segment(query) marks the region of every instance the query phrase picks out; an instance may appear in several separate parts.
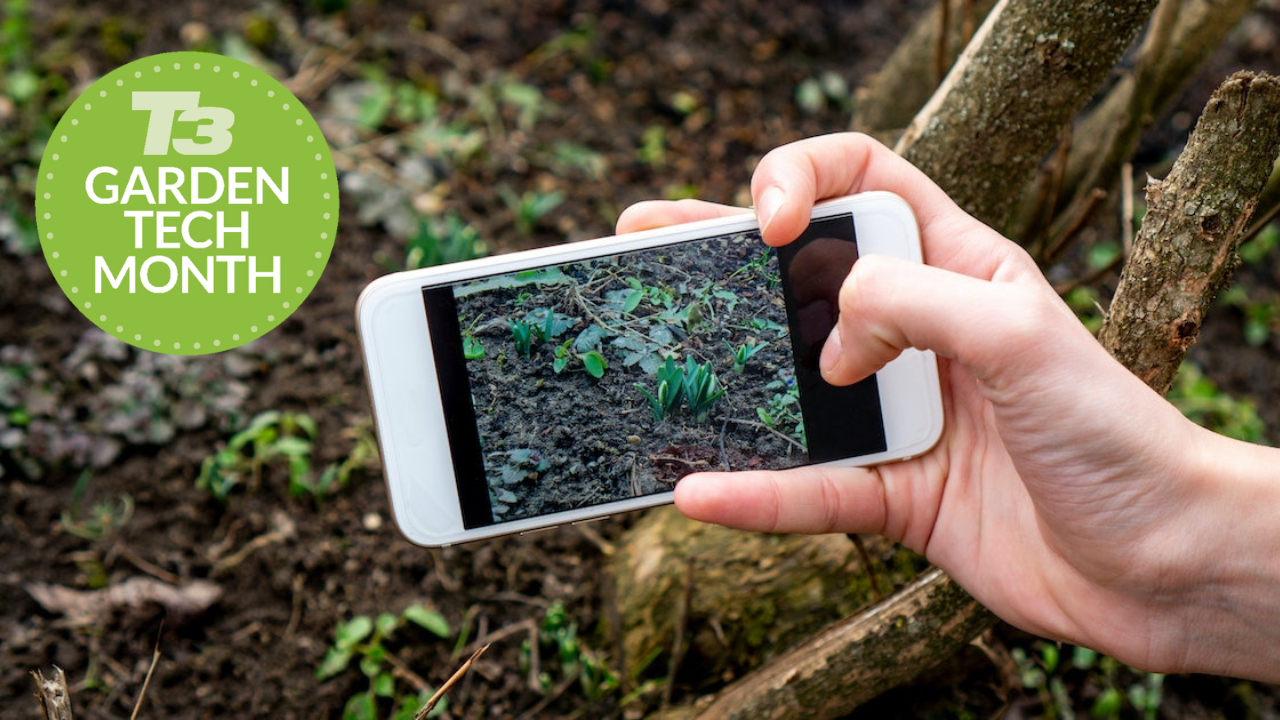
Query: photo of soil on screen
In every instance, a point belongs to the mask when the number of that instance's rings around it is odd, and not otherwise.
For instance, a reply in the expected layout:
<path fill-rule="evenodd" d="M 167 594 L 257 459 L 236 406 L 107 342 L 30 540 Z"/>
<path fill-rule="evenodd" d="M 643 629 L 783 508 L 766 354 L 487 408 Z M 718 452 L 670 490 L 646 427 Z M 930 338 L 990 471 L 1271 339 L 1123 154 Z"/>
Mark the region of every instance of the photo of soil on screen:
<path fill-rule="evenodd" d="M 791 467 L 805 462 L 805 436 L 791 356 L 777 259 L 754 232 L 489 278 L 453 286 L 494 522 L 503 522 L 671 490 L 676 480 L 695 471 Z"/>

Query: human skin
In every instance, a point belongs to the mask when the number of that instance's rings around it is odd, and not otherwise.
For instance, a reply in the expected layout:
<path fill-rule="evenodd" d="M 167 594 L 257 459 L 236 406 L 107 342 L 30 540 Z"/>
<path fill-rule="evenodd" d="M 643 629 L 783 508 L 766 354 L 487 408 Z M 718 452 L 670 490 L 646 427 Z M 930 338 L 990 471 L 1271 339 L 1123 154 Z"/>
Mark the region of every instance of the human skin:
<path fill-rule="evenodd" d="M 839 319 L 822 353 L 823 376 L 832 384 L 847 385 L 877 371 L 907 347 L 933 350 L 939 357 L 946 427 L 941 441 L 928 453 L 908 461 L 867 468 L 808 467 L 782 471 L 697 474 L 684 478 L 674 492 L 678 509 L 694 519 L 768 533 L 879 532 L 925 555 L 998 616 L 1029 632 L 1090 647 L 1147 671 L 1216 673 L 1280 682 L 1280 451 L 1231 440 L 1197 427 L 1112 358 L 1077 320 L 1023 249 L 965 213 L 928 177 L 868 136 L 839 133 L 805 140 L 770 151 L 753 173 L 752 192 L 764 239 L 771 246 L 785 245 L 803 232 L 815 201 L 871 190 L 894 191 L 914 208 L 921 228 L 925 265 L 872 255 L 859 259 L 839 292 Z M 618 220 L 619 233 L 741 213 L 743 209 L 698 201 L 652 202 L 629 207 Z"/>

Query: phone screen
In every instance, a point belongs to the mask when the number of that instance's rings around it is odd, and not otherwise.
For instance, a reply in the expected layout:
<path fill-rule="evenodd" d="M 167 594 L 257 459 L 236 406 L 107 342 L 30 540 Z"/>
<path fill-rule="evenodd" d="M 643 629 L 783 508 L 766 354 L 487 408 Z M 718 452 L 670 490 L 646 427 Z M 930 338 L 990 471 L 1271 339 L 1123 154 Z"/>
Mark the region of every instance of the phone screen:
<path fill-rule="evenodd" d="M 837 318 L 839 289 L 858 255 L 851 214 L 814 221 L 799 239 L 775 252 L 754 232 L 727 234 L 631 252 L 422 289 L 464 522 L 468 529 L 670 491 L 679 478 L 698 471 L 785 468 L 882 452 L 887 450 L 876 377 L 845 388 L 828 385 L 820 377 L 817 358 Z"/>

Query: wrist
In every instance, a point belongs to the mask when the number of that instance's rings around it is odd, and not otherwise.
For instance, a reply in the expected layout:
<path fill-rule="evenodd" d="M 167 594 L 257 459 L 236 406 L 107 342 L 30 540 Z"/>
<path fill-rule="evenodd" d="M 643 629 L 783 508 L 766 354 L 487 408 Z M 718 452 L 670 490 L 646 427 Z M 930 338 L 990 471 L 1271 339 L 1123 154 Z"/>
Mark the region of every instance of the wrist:
<path fill-rule="evenodd" d="M 1187 601 L 1181 608 L 1183 671 L 1206 672 L 1275 682 L 1280 680 L 1280 513 L 1280 450 L 1240 442 L 1197 428 L 1185 477 L 1192 489 L 1186 510 L 1185 547 L 1191 551 L 1184 576 L 1193 580 L 1184 588 Z"/>

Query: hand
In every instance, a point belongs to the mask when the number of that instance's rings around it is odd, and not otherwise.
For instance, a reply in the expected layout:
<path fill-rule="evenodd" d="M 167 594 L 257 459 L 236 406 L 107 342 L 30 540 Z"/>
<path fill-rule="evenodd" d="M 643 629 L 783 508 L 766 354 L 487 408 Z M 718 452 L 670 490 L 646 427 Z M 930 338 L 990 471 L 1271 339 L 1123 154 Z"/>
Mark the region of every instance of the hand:
<path fill-rule="evenodd" d="M 850 384 L 878 370 L 908 347 L 934 350 L 939 356 L 947 428 L 934 450 L 908 462 L 865 468 L 808 467 L 778 472 L 708 473 L 686 477 L 676 488 L 676 505 L 691 518 L 759 531 L 800 533 L 871 532 L 883 534 L 927 556 L 1000 617 L 1032 633 L 1089 646 L 1143 668 L 1168 671 L 1194 669 L 1280 678 L 1280 667 L 1244 668 L 1205 610 L 1229 603 L 1216 553 L 1228 552 L 1227 527 L 1242 508 L 1237 497 L 1225 497 L 1215 479 L 1228 471 L 1223 456 L 1242 458 L 1252 451 L 1199 429 L 1120 365 L 1100 346 L 1053 291 L 1024 250 L 963 212 L 940 188 L 910 164 L 865 135 L 843 134 L 808 139 L 776 149 L 760 161 L 751 188 L 765 243 L 778 247 L 802 233 L 815 200 L 882 189 L 901 195 L 918 214 L 926 266 L 875 256 L 861 257 L 840 289 L 838 322 L 821 357 L 824 376 L 831 384 Z M 741 209 L 694 201 L 639 203 L 622 214 L 619 233 L 739 213 Z"/>

